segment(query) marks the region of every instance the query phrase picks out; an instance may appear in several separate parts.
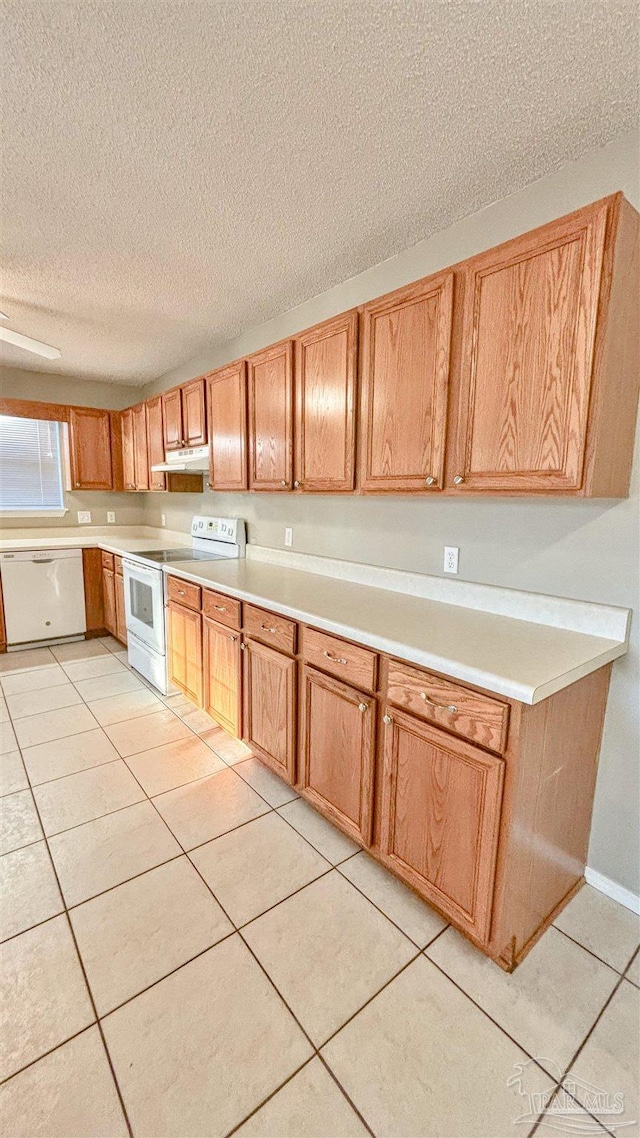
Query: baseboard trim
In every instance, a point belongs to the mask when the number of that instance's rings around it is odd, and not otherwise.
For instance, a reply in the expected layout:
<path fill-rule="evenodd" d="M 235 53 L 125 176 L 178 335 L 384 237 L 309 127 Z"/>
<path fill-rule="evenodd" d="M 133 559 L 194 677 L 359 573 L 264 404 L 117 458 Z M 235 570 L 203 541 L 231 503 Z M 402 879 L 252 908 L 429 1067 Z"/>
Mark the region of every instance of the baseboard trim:
<path fill-rule="evenodd" d="M 611 879 L 589 867 L 586 867 L 584 875 L 587 883 L 593 887 L 640 916 L 640 897 Z"/>

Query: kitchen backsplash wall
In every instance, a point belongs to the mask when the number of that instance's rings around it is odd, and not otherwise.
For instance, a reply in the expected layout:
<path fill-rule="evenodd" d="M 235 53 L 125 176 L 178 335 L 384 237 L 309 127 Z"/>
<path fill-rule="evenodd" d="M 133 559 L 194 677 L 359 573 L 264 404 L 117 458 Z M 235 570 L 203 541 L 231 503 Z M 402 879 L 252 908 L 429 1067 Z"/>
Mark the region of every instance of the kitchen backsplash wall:
<path fill-rule="evenodd" d="M 129 385 L 78 379 L 59 374 L 3 367 L 0 371 L 0 394 L 5 398 L 11 398 L 63 403 L 80 406 L 102 407 L 111 410 L 119 410 L 138 401 L 140 389 Z"/>
<path fill-rule="evenodd" d="M 167 527 L 187 532 L 192 513 L 201 512 L 245 516 L 251 543 L 284 548 L 284 526 L 293 526 L 295 550 L 429 573 L 442 573 L 443 545 L 460 546 L 460 578 L 480 582 L 631 607 L 634 611 L 630 653 L 615 665 L 605 728 L 589 856 L 590 867 L 636 894 L 640 893 L 640 828 L 637 813 L 639 732 L 638 691 L 640 687 L 638 590 L 639 538 L 638 460 L 636 456 L 630 499 L 618 502 L 551 499 L 418 499 L 405 496 L 366 497 L 259 494 L 146 495 L 146 519 L 156 525 L 164 512 Z M 224 345 L 174 371 L 144 389 L 145 397 L 247 354 L 346 309 L 462 259 L 621 188 L 637 209 L 640 205 L 638 138 L 629 134 L 405 252 Z"/>
<path fill-rule="evenodd" d="M 42 518 L 12 518 L 0 514 L 0 529 L 13 529 L 75 526 L 79 525 L 77 511 L 91 511 L 91 526 L 107 526 L 107 511 L 113 511 L 116 515 L 116 525 L 140 525 L 146 523 L 146 514 L 143 494 L 84 491 L 65 494 L 65 502 L 68 512 L 61 518 L 50 517 Z"/>

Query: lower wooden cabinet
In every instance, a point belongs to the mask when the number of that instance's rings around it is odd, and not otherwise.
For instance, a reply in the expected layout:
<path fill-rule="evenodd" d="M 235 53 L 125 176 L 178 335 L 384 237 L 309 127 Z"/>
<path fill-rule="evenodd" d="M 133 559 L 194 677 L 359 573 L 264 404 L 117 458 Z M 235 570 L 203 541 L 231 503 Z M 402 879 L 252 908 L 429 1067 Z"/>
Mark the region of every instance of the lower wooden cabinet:
<path fill-rule="evenodd" d="M 181 690 L 201 708 L 203 700 L 202 618 L 200 613 L 169 600 L 168 609 L 168 665 L 169 681 Z"/>
<path fill-rule="evenodd" d="M 244 739 L 273 770 L 291 784 L 295 781 L 296 751 L 296 661 L 280 652 L 248 639 L 243 646 L 244 664 L 243 674 L 244 688 Z"/>
<path fill-rule="evenodd" d="M 483 941 L 488 938 L 493 902 L 493 891 L 501 809 L 504 761 L 394 709 L 384 716 L 381 853 L 394 871 L 474 937 Z"/>
<path fill-rule="evenodd" d="M 104 625 L 107 631 L 114 637 L 118 637 L 117 622 L 116 603 L 115 580 L 115 574 L 113 570 L 108 568 L 102 567 L 102 574 L 103 596 Z"/>
<path fill-rule="evenodd" d="M 310 668 L 304 667 L 302 680 L 299 787 L 302 794 L 359 842 L 369 844 L 371 837 L 373 813 L 376 699 Z"/>
<path fill-rule="evenodd" d="M 227 626 L 219 624 L 205 617 L 203 623 L 204 687 L 204 708 L 223 728 L 235 736 L 241 737 L 241 667 L 240 634 Z"/>
<path fill-rule="evenodd" d="M 116 571 L 114 575 L 115 608 L 116 614 L 116 630 L 115 634 L 116 638 L 126 645 L 127 640 L 126 617 L 124 583 L 122 574 Z"/>

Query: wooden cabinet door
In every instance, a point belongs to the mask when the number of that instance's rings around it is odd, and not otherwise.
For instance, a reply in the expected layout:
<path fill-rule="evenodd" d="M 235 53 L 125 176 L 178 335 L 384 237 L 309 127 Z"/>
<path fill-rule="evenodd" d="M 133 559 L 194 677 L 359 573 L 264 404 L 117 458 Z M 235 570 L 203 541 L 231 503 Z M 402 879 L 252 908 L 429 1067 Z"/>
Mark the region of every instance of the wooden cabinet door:
<path fill-rule="evenodd" d="M 69 431 L 71 478 L 73 489 L 108 490 L 112 488 L 111 435 L 109 411 L 92 408 L 81 408 L 71 407 L 69 415 Z"/>
<path fill-rule="evenodd" d="M 122 574 L 114 573 L 114 580 L 115 605 L 116 615 L 116 630 L 115 635 L 123 644 L 127 644 L 126 616 L 125 603 L 124 581 Z"/>
<path fill-rule="evenodd" d="M 401 712 L 389 711 L 384 724 L 384 762 L 382 795 L 381 854 L 391 867 L 413 887 L 481 942 L 489 937 L 502 794 L 504 761 Z"/>
<path fill-rule="evenodd" d="M 442 488 L 450 361 L 454 273 L 448 272 L 425 279 L 365 305 L 363 311 L 363 349 L 360 438 L 361 451 L 360 486 L 365 491 L 386 491 L 437 490 Z"/>
<path fill-rule="evenodd" d="M 301 700 L 301 715 L 299 788 L 304 796 L 357 841 L 366 845 L 370 844 L 373 814 L 376 702 L 374 698 L 305 666 L 303 672 L 303 688 Z"/>
<path fill-rule="evenodd" d="M 146 402 L 147 416 L 147 441 L 149 468 L 149 489 L 153 491 L 160 491 L 165 490 L 166 483 L 164 473 L 150 470 L 153 465 L 163 463 L 165 459 L 164 440 L 162 414 L 162 398 L 158 396 Z"/>
<path fill-rule="evenodd" d="M 305 491 L 349 491 L 354 489 L 355 459 L 355 414 L 358 318 L 357 310 L 339 316 L 307 331 L 295 339 L 295 400 L 296 406 L 294 456 L 294 488 Z"/>
<path fill-rule="evenodd" d="M 183 434 L 184 446 L 202 446 L 207 444 L 207 438 L 205 392 L 205 378 L 199 378 L 183 386 L 181 390 Z"/>
<path fill-rule="evenodd" d="M 244 645 L 244 672 L 243 676 L 244 696 L 244 739 L 276 773 L 290 783 L 295 782 L 296 739 L 295 735 L 296 713 L 296 661 L 273 649 L 248 639 Z"/>
<path fill-rule="evenodd" d="M 225 730 L 237 738 L 241 737 L 241 666 L 240 633 L 204 617 L 203 626 L 204 681 L 204 708 Z"/>
<path fill-rule="evenodd" d="M 105 627 L 104 614 L 102 568 L 102 551 L 96 548 L 84 548 L 82 552 L 84 592 L 85 600 L 86 633 L 96 635 L 102 632 Z"/>
<path fill-rule="evenodd" d="M 147 441 L 147 429 L 146 408 L 145 403 L 137 404 L 132 410 L 134 455 L 135 482 L 137 490 L 149 490 L 149 465 Z"/>
<path fill-rule="evenodd" d="M 215 490 L 247 490 L 247 454 L 246 365 L 244 361 L 239 361 L 207 377 L 207 410 L 210 456 L 209 487 Z"/>
<path fill-rule="evenodd" d="M 133 417 L 133 408 L 128 408 L 122 412 L 121 418 L 122 436 L 122 447 L 123 479 L 125 491 L 136 490 L 135 451 Z"/>
<path fill-rule="evenodd" d="M 179 688 L 200 707 L 202 706 L 202 621 L 200 613 L 171 601 L 168 605 L 168 648 L 169 680 Z"/>
<path fill-rule="evenodd" d="M 182 403 L 180 387 L 162 394 L 161 398 L 162 404 L 162 413 L 165 451 L 179 449 L 183 446 Z"/>
<path fill-rule="evenodd" d="M 293 384 L 293 341 L 285 341 L 249 358 L 247 364 L 249 431 L 249 489 L 277 491 L 289 490 L 292 486 L 292 408 Z"/>
<path fill-rule="evenodd" d="M 115 575 L 113 570 L 102 567 L 102 574 L 103 603 L 104 617 L 104 626 L 112 636 L 118 637 L 118 631 L 116 607 Z M 124 606 L 124 587 L 123 589 L 122 602 Z"/>
<path fill-rule="evenodd" d="M 505 244 L 465 263 L 460 274 L 464 290 L 464 320 L 455 453 L 449 467 L 448 482 L 464 491 L 571 491 L 581 487 L 607 209 L 607 203 L 592 207 Z"/>

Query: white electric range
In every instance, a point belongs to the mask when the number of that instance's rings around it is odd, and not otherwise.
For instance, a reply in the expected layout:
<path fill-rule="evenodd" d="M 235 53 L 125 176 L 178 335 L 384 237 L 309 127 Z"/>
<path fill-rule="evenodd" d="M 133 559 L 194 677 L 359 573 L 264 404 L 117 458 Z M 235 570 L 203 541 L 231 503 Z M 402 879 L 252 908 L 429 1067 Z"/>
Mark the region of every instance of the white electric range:
<path fill-rule="evenodd" d="M 175 564 L 184 567 L 195 562 L 245 557 L 246 547 L 246 528 L 244 519 L 194 516 L 191 526 L 192 545 L 179 549 L 146 551 L 126 555 L 123 559 L 123 570 L 129 664 L 164 694 L 169 694 L 166 648 L 167 643 L 162 564 Z"/>

